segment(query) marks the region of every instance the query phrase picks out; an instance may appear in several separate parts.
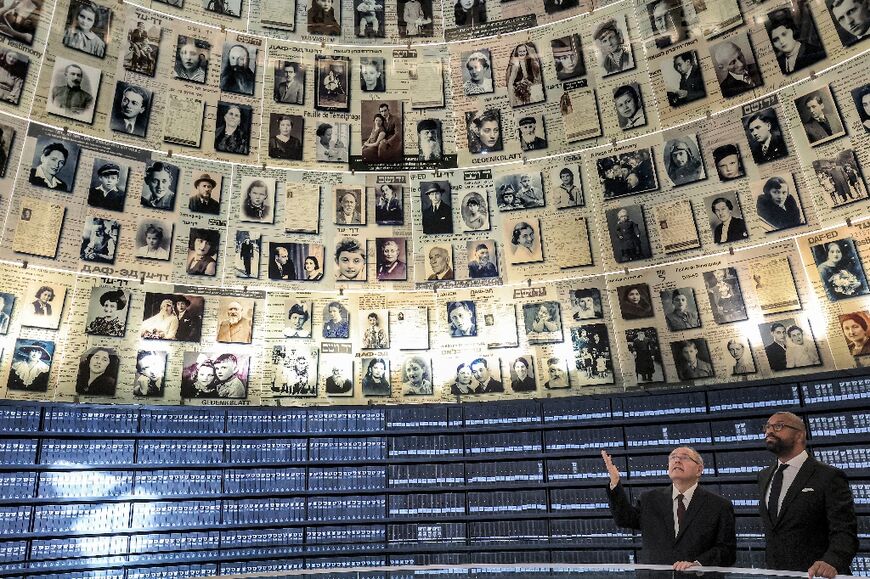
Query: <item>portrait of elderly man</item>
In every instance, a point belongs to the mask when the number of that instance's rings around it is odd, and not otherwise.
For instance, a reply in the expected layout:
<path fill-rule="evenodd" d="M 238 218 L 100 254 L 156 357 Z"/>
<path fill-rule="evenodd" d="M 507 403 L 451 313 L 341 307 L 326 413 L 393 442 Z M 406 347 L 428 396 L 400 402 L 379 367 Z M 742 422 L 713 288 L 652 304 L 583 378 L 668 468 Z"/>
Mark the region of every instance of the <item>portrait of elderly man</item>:
<path fill-rule="evenodd" d="M 442 149 L 440 125 L 438 121 L 431 119 L 426 119 L 417 123 L 418 143 L 418 159 L 425 161 L 436 161 L 442 159 Z"/>
<path fill-rule="evenodd" d="M 190 197 L 188 207 L 191 211 L 216 215 L 220 213 L 220 201 L 213 196 L 218 183 L 207 173 L 202 173 L 194 182 L 194 192 Z"/>
<path fill-rule="evenodd" d="M 223 91 L 240 94 L 253 95 L 255 86 L 255 74 L 257 49 L 239 44 L 234 44 L 225 49 L 223 66 L 220 78 L 220 86 Z"/>
<path fill-rule="evenodd" d="M 436 246 L 431 248 L 428 254 L 428 262 L 432 273 L 426 279 L 430 281 L 454 280 L 454 272 L 450 264 L 450 252 L 447 248 L 440 246 Z"/>
<path fill-rule="evenodd" d="M 70 189 L 68 184 L 58 177 L 58 175 L 66 164 L 70 154 L 70 150 L 62 142 L 49 142 L 42 150 L 38 160 L 38 164 L 30 170 L 29 182 L 36 186 L 68 192 Z"/>
<path fill-rule="evenodd" d="M 473 279 L 493 277 L 498 277 L 498 267 L 494 261 L 495 257 L 494 251 L 491 251 L 489 245 L 483 243 L 469 242 L 469 255 L 468 269 L 469 277 Z"/>
<path fill-rule="evenodd" d="M 485 94 L 493 92 L 493 83 L 490 54 L 488 50 L 479 50 L 470 53 L 465 58 L 465 67 L 463 88 L 466 95 L 472 95 Z"/>
<path fill-rule="evenodd" d="M 837 31 L 844 46 L 850 46 L 870 36 L 870 0 L 826 0 L 827 7 L 836 26 Z"/>
<path fill-rule="evenodd" d="M 242 304 L 240 300 L 232 300 L 226 305 L 225 316 L 219 323 L 217 335 L 217 341 L 227 343 L 242 343 L 247 344 L 251 343 L 252 335 L 252 319 L 245 317 L 246 309 Z"/>
<path fill-rule="evenodd" d="M 538 123 L 536 118 L 532 116 L 526 116 L 521 118 L 519 122 L 518 135 L 522 151 L 528 151 L 546 149 L 548 145 L 545 128 L 542 117 L 540 129 L 538 129 Z"/>
<path fill-rule="evenodd" d="M 93 118 L 95 101 L 93 92 L 99 85 L 101 74 L 99 70 L 81 65 L 58 57 L 55 66 L 55 70 L 52 77 L 52 84 L 50 101 L 46 109 L 50 113 L 90 123 Z"/>
<path fill-rule="evenodd" d="M 711 55 L 717 71 L 721 93 L 726 98 L 732 98 L 758 87 L 762 86 L 763 82 L 759 69 L 752 56 L 748 36 L 741 36 L 733 39 L 745 44 L 749 53 L 749 58 L 736 42 L 724 41 L 711 47 Z"/>
<path fill-rule="evenodd" d="M 152 92 L 141 87 L 123 82 L 117 82 L 111 119 L 110 128 L 114 131 L 141 137 L 145 136 L 149 121 Z"/>
<path fill-rule="evenodd" d="M 176 193 L 175 189 L 177 176 L 179 172 L 178 168 L 159 161 L 151 163 L 146 169 L 143 190 L 140 203 L 145 207 L 167 210 L 173 210 Z"/>

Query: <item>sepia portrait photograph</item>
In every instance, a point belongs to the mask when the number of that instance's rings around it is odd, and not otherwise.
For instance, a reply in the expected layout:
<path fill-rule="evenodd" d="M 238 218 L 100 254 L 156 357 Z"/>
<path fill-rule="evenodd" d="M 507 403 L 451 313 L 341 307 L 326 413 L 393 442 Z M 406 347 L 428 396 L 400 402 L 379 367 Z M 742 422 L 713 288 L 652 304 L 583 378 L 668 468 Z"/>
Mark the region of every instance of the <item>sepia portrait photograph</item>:
<path fill-rule="evenodd" d="M 377 279 L 380 281 L 390 280 L 395 281 L 402 281 L 406 280 L 408 275 L 407 258 L 407 245 L 409 240 L 407 238 L 392 237 L 388 238 L 375 238 L 375 246 L 377 257 Z"/>
<path fill-rule="evenodd" d="M 274 375 L 270 387 L 272 396 L 312 397 L 317 395 L 319 350 L 315 347 L 287 345 L 275 345 L 272 349 L 271 361 L 274 368 Z"/>
<path fill-rule="evenodd" d="M 523 317 L 526 334 L 529 344 L 538 344 L 563 342 L 560 306 L 556 300 L 546 302 L 523 304 Z"/>
<path fill-rule="evenodd" d="M 507 257 L 508 262 L 512 265 L 540 262 L 544 260 L 543 251 L 543 241 L 541 231 L 540 220 L 536 218 L 526 218 L 522 219 L 509 219 L 503 220 L 503 231 Z"/>
<path fill-rule="evenodd" d="M 202 330 L 203 313 L 205 308 L 205 301 L 203 297 L 183 294 L 170 294 L 146 292 L 144 300 L 143 319 L 139 329 L 141 339 L 167 340 L 189 342 L 199 342 Z"/>
<path fill-rule="evenodd" d="M 613 90 L 613 101 L 619 126 L 623 131 L 645 126 L 647 122 L 641 87 L 639 83 L 630 83 L 628 84 L 619 86 Z"/>
<path fill-rule="evenodd" d="M 247 279 L 255 279 L 259 278 L 260 262 L 262 242 L 260 234 L 252 231 L 244 230 L 236 230 L 234 248 L 234 260 L 233 267 L 236 277 Z"/>
<path fill-rule="evenodd" d="M 868 190 L 857 157 L 852 149 L 847 149 L 842 151 L 833 158 L 827 159 L 822 158 L 812 162 L 813 169 L 823 192 L 822 198 L 833 208 L 848 204 L 868 198 Z"/>
<path fill-rule="evenodd" d="M 808 322 L 804 321 L 799 322 L 792 318 L 787 318 L 776 321 L 761 323 L 758 327 L 764 346 L 765 354 L 771 370 L 777 372 L 798 368 L 817 366 L 822 364 L 814 336 Z"/>
<path fill-rule="evenodd" d="M 828 11 L 833 21 L 840 40 L 844 47 L 852 46 L 870 36 L 870 7 L 865 0 L 826 0 L 825 3 Z"/>
<path fill-rule="evenodd" d="M 625 336 L 628 350 L 634 362 L 635 378 L 638 383 L 656 383 L 665 381 L 665 376 L 657 330 L 653 327 L 625 329 Z"/>
<path fill-rule="evenodd" d="M 365 203 L 366 199 L 365 190 L 362 186 L 336 186 L 334 190 L 336 211 L 335 222 L 338 225 L 365 225 L 367 213 Z"/>
<path fill-rule="evenodd" d="M 324 391 L 327 396 L 353 397 L 354 393 L 354 358 L 349 354 L 331 354 L 325 353 L 320 356 L 320 364 L 319 373 L 321 377 Z"/>
<path fill-rule="evenodd" d="M 110 33 L 112 13 L 110 8 L 99 5 L 88 0 L 73 0 L 69 7 L 62 41 L 65 47 L 101 58 L 105 57 L 107 42 Z"/>
<path fill-rule="evenodd" d="M 745 176 L 746 173 L 739 145 L 732 143 L 717 146 L 713 148 L 712 153 L 715 167 L 720 181 L 725 182 L 734 180 Z"/>
<path fill-rule="evenodd" d="M 433 4 L 432 0 L 400 0 L 398 3 L 398 21 L 397 21 L 399 36 L 403 38 L 412 37 L 430 37 L 434 35 L 433 14 Z"/>
<path fill-rule="evenodd" d="M 118 132 L 143 138 L 147 132 L 153 98 L 153 92 L 143 87 L 119 81 L 116 85 L 109 126 L 112 130 Z"/>
<path fill-rule="evenodd" d="M 691 36 L 682 5 L 679 0 L 655 0 L 646 3 L 645 11 L 651 27 L 652 37 L 656 48 L 663 49 L 683 41 Z"/>
<path fill-rule="evenodd" d="M 54 341 L 38 340 L 18 338 L 15 343 L 6 389 L 14 391 L 47 392 L 50 373 L 55 347 Z"/>
<path fill-rule="evenodd" d="M 704 197 L 704 205 L 710 209 L 708 214 L 710 227 L 713 234 L 713 240 L 718 244 L 722 244 L 745 240 L 749 238 L 749 233 L 736 192 L 732 191 L 716 195 Z"/>
<path fill-rule="evenodd" d="M 340 23 L 342 19 L 341 10 L 341 2 L 332 0 L 308 0 L 307 15 L 307 31 L 311 34 L 334 36 L 339 36 L 341 33 L 341 27 Z"/>
<path fill-rule="evenodd" d="M 866 132 L 870 132 L 870 84 L 865 84 L 852 90 L 851 93 L 854 103 L 855 108 L 861 121 L 861 125 Z M 2 95 L 2 87 L 0 87 L 0 95 Z"/>
<path fill-rule="evenodd" d="M 11 0 L 5 4 L 0 15 L 0 35 L 12 40 L 21 42 L 29 46 L 33 44 L 34 37 L 41 18 L 43 3 L 39 1 L 27 0 Z M 52 16 L 53 5 L 49 11 L 48 17 Z"/>
<path fill-rule="evenodd" d="M 855 240 L 849 237 L 809 246 L 810 247 L 819 276 L 829 300 L 836 301 L 863 295 L 867 295 L 870 291 Z"/>
<path fill-rule="evenodd" d="M 674 332 L 702 327 L 694 290 L 690 287 L 671 289 L 660 291 L 662 307 L 670 331 Z"/>
<path fill-rule="evenodd" d="M 555 191 L 557 208 L 564 208 L 581 207 L 585 206 L 585 202 L 580 165 L 574 166 L 556 166 L 551 169 L 548 188 L 551 191 Z"/>
<path fill-rule="evenodd" d="M 174 78 L 181 80 L 201 84 L 206 82 L 211 49 L 211 44 L 206 41 L 183 35 L 179 35 L 177 40 L 174 69 Z"/>
<path fill-rule="evenodd" d="M 274 223 L 276 184 L 276 178 L 250 176 L 242 176 L 239 189 L 242 196 L 239 219 L 244 222 Z"/>
<path fill-rule="evenodd" d="M 324 307 L 323 314 L 322 338 L 326 339 L 345 339 L 349 338 L 350 315 L 346 306 L 338 301 L 332 301 Z"/>
<path fill-rule="evenodd" d="M 304 117 L 300 115 L 291 115 L 271 113 L 269 123 L 268 154 L 270 158 L 301 161 L 303 156 Z"/>
<path fill-rule="evenodd" d="M 623 320 L 632 320 L 650 318 L 654 316 L 651 294 L 649 285 L 644 283 L 630 285 L 617 287 L 617 295 L 621 316 Z"/>
<path fill-rule="evenodd" d="M 492 57 L 489 49 L 483 48 L 467 52 L 463 52 L 460 56 L 460 60 L 464 63 L 462 70 L 462 84 L 465 95 L 470 96 L 493 93 L 494 87 L 492 64 Z"/>
<path fill-rule="evenodd" d="M 222 15 L 229 16 L 236 18 L 240 18 L 242 13 L 243 0 L 203 0 L 202 4 L 204 9 L 210 12 Z"/>
<path fill-rule="evenodd" d="M 699 145 L 697 134 L 688 134 L 668 139 L 665 143 L 663 150 L 663 159 L 667 174 L 673 185 L 678 186 L 692 183 L 706 179 L 707 175 Z"/>
<path fill-rule="evenodd" d="M 133 394 L 137 397 L 147 397 L 162 398 L 165 391 L 165 371 L 167 362 L 168 352 L 164 351 L 153 351 L 146 350 L 137 352 L 136 361 L 136 372 L 133 387 Z"/>
<path fill-rule="evenodd" d="M 361 154 L 363 161 L 369 164 L 401 162 L 403 157 L 403 117 L 402 102 L 395 100 L 380 100 L 378 101 L 362 101 L 361 106 Z"/>
<path fill-rule="evenodd" d="M 244 155 L 249 153 L 251 130 L 251 125 L 253 117 L 253 110 L 251 106 L 219 101 L 217 105 L 214 144 L 214 149 L 220 152 Z"/>
<path fill-rule="evenodd" d="M 386 66 L 385 59 L 381 58 L 367 57 L 362 57 L 359 64 L 360 78 L 360 87 L 363 92 L 385 92 L 386 88 Z"/>
<path fill-rule="evenodd" d="M 594 45 L 597 53 L 600 76 L 605 77 L 634 69 L 635 63 L 630 38 L 628 32 L 628 20 L 626 14 L 621 14 L 598 25 L 593 32 Z"/>
<path fill-rule="evenodd" d="M 57 284 L 39 281 L 34 281 L 29 283 L 22 296 L 22 301 L 27 303 L 21 305 L 21 325 L 25 327 L 32 327 L 58 330 L 64 306 L 67 288 Z"/>
<path fill-rule="evenodd" d="M 134 241 L 135 247 L 135 257 L 140 258 L 166 261 L 170 259 L 174 226 L 171 221 L 147 218 L 138 222 L 136 237 Z"/>
<path fill-rule="evenodd" d="M 315 108 L 322 110 L 348 112 L 350 108 L 350 59 L 347 57 L 316 55 L 315 60 L 316 71 L 315 90 Z M 322 0 L 313 0 L 317 2 Z"/>
<path fill-rule="evenodd" d="M 482 194 L 475 191 L 470 191 L 463 196 L 460 210 L 461 214 L 463 227 L 462 228 L 463 232 L 482 231 L 487 231 L 490 229 L 489 210 L 485 194 L 485 190 Z"/>
<path fill-rule="evenodd" d="M 598 178 L 603 190 L 604 199 L 608 199 L 658 190 L 659 186 L 653 156 L 653 149 L 649 148 L 619 154 L 615 156 L 601 158 L 596 161 L 596 166 Z"/>
<path fill-rule="evenodd" d="M 0 335 L 6 335 L 8 332 L 16 299 L 16 296 L 12 294 L 4 292 L 0 292 Z"/>
<path fill-rule="evenodd" d="M 716 377 L 708 345 L 706 339 L 699 338 L 670 342 L 671 350 L 679 379 L 685 381 Z"/>
<path fill-rule="evenodd" d="M 381 310 L 361 310 L 357 312 L 358 316 L 357 322 L 362 331 L 361 338 L 361 349 L 385 349 L 389 348 L 389 314 L 388 310 L 383 309 Z"/>
<path fill-rule="evenodd" d="M 614 383 L 612 352 L 606 324 L 589 324 L 571 328 L 571 338 L 574 355 L 574 366 L 580 376 L 580 385 L 597 384 L 610 384 Z"/>
<path fill-rule="evenodd" d="M 541 102 L 545 100 L 544 82 L 542 74 L 543 68 L 537 46 L 532 42 L 526 42 L 514 47 L 511 51 L 508 66 L 505 74 L 507 91 L 511 107 L 518 107 Z"/>
<path fill-rule="evenodd" d="M 197 228 L 190 228 L 186 266 L 186 273 L 190 275 L 214 277 L 217 273 L 217 259 L 220 247 L 220 230 Z"/>
<path fill-rule="evenodd" d="M 404 187 L 397 183 L 382 183 L 373 187 L 375 201 L 375 217 L 377 225 L 400 225 L 404 223 Z M 369 194 L 371 196 L 372 188 L 368 188 Z"/>
<path fill-rule="evenodd" d="M 572 317 L 573 321 L 578 321 L 590 319 L 603 319 L 604 315 L 603 312 L 601 292 L 598 288 L 580 288 L 569 291 L 569 297 L 573 312 Z"/>
<path fill-rule="evenodd" d="M 120 223 L 114 220 L 100 217 L 87 216 L 84 220 L 80 250 L 80 258 L 84 261 L 110 264 L 114 264 L 120 233 Z"/>
<path fill-rule="evenodd" d="M 360 360 L 361 366 L 362 378 L 361 383 L 363 396 L 389 396 L 391 392 L 389 358 L 383 357 L 362 357 Z"/>
<path fill-rule="evenodd" d="M 376 0 L 362 0 L 354 4 L 354 13 L 355 35 L 359 38 L 381 38 L 385 37 L 385 4 Z"/>
<path fill-rule="evenodd" d="M 140 200 L 143 207 L 172 211 L 174 207 L 177 189 L 181 172 L 178 166 L 167 163 L 151 160 L 146 163 L 144 182 Z"/>
<path fill-rule="evenodd" d="M 50 77 L 49 97 L 46 103 L 46 112 L 59 116 L 92 124 L 95 109 L 96 99 L 100 84 L 102 73 L 100 69 L 75 62 L 58 56 L 55 60 L 54 69 Z"/>
<path fill-rule="evenodd" d="M 495 180 L 497 202 L 499 210 L 503 212 L 545 206 L 545 201 L 543 189 L 543 180 L 541 172 L 527 172 L 529 173 L 498 175 Z"/>
<path fill-rule="evenodd" d="M 856 311 L 838 316 L 841 329 L 851 356 L 865 360 L 870 356 L 870 332 L 867 331 L 870 326 L 870 314 L 866 311 Z"/>
<path fill-rule="evenodd" d="M 137 17 L 133 22 L 131 27 L 127 30 L 125 50 L 122 57 L 124 70 L 151 77 L 155 75 L 162 32 L 162 27 L 149 21 L 142 20 Z"/>
<path fill-rule="evenodd" d="M 221 61 L 220 87 L 222 91 L 227 92 L 246 95 L 253 95 L 255 86 L 257 61 L 257 46 L 226 42 L 224 46 Z M 213 2 L 222 2 L 225 0 L 209 0 Z"/>
<path fill-rule="evenodd" d="M 455 279 L 453 263 L 452 245 L 448 244 L 426 244 L 424 247 L 424 254 L 428 257 L 424 260 L 425 274 L 426 281 L 447 281 Z"/>
<path fill-rule="evenodd" d="M 547 134 L 545 121 L 543 113 L 538 115 L 529 115 L 521 117 L 518 122 L 517 136 L 520 143 L 521 150 L 525 152 L 527 151 L 542 150 L 548 148 Z"/>
<path fill-rule="evenodd" d="M 738 376 L 752 374 L 757 372 L 754 356 L 750 343 L 745 337 L 735 337 L 727 340 L 724 345 L 729 355 L 725 362 L 729 369 L 729 374 L 733 376 Z"/>
<path fill-rule="evenodd" d="M 755 89 L 762 87 L 764 83 L 760 70 L 748 33 L 744 33 L 730 37 L 726 40 L 710 45 L 710 55 L 715 68 L 717 79 L 721 93 L 726 99 L 735 97 Z"/>
<path fill-rule="evenodd" d="M 203 352 L 189 351 L 184 353 L 181 377 L 181 398 L 186 399 L 247 399 L 248 393 L 249 356 L 225 352 Z"/>
<path fill-rule="evenodd" d="M 788 156 L 789 152 L 776 110 L 772 108 L 768 108 L 752 113 L 743 117 L 742 122 L 749 146 L 755 163 L 759 165 L 771 162 Z"/>
<path fill-rule="evenodd" d="M 553 39 L 550 41 L 553 60 L 555 67 L 558 81 L 565 81 L 586 76 L 586 67 L 583 56 L 582 43 L 579 33 Z"/>
<path fill-rule="evenodd" d="M 312 334 L 313 319 L 312 310 L 313 305 L 311 301 L 299 300 L 294 297 L 284 300 L 284 310 L 286 313 L 286 319 L 282 333 L 284 337 L 291 338 L 310 338 Z"/>
<path fill-rule="evenodd" d="M 115 396 L 120 364 L 120 358 L 115 348 L 99 346 L 87 349 L 79 358 L 76 386 L 76 393 L 81 395 L 98 396 Z"/>
<path fill-rule="evenodd" d="M 420 185 L 420 194 L 423 234 L 453 234 L 453 227 L 451 203 L 451 186 L 449 181 L 423 181 Z"/>
<path fill-rule="evenodd" d="M 125 335 L 131 295 L 130 290 L 112 286 L 94 286 L 91 290 L 86 322 L 86 333 L 90 335 L 116 337 L 121 337 Z"/>
<path fill-rule="evenodd" d="M 343 281 L 367 281 L 367 239 L 360 240 L 350 237 L 342 237 L 336 241 L 334 253 L 335 265 L 335 280 L 340 282 Z"/>
<path fill-rule="evenodd" d="M 480 279 L 485 278 L 498 277 L 499 271 L 497 253 L 497 246 L 495 240 L 473 240 L 466 243 L 468 266 L 468 277 L 471 279 Z"/>
<path fill-rule="evenodd" d="M 220 296 L 218 300 L 216 341 L 222 343 L 231 343 L 250 344 L 252 339 L 252 333 L 255 303 L 254 298 L 248 298 L 229 296 Z"/>
<path fill-rule="evenodd" d="M 706 89 L 701 70 L 699 57 L 696 51 L 686 51 L 674 55 L 672 59 L 662 59 L 661 64 L 661 73 L 665 84 L 668 103 L 673 107 L 679 107 L 706 97 Z"/>
<path fill-rule="evenodd" d="M 191 175 L 192 183 L 187 186 L 189 191 L 188 208 L 191 212 L 215 215 L 219 215 L 221 211 L 221 200 L 222 194 L 223 176 L 216 174 L 213 176 L 208 173 L 201 173 L 195 170 Z"/>
<path fill-rule="evenodd" d="M 776 9 L 767 13 L 763 23 L 780 69 L 783 75 L 789 75 L 804 69 L 825 59 L 827 56 L 811 13 L 810 2 L 806 0 L 795 0 L 791 5 Z"/>
<path fill-rule="evenodd" d="M 750 187 L 756 198 L 756 211 L 762 221 L 762 225 L 767 232 L 772 232 L 804 225 L 806 221 L 799 195 L 792 173 L 788 172 L 778 176 L 751 182 Z"/>
<path fill-rule="evenodd" d="M 30 58 L 26 55 L 6 47 L 0 47 L 0 101 L 6 102 L 14 105 L 18 105 L 27 76 L 30 62 Z"/>
<path fill-rule="evenodd" d="M 503 150 L 502 126 L 501 115 L 499 109 L 487 109 L 483 111 L 471 111 L 465 112 L 466 133 L 469 153 L 477 154 L 495 152 Z"/>
<path fill-rule="evenodd" d="M 71 141 L 60 140 L 47 135 L 37 135 L 28 181 L 34 186 L 67 192 L 72 191 L 75 179 L 80 153 L 79 145 Z"/>
<path fill-rule="evenodd" d="M 318 122 L 316 130 L 315 157 L 318 162 L 337 163 L 347 163 L 350 138 L 350 124 L 331 121 L 329 122 Z"/>
<path fill-rule="evenodd" d="M 417 158 L 421 161 L 441 161 L 443 154 L 443 141 L 442 125 L 441 121 L 436 119 L 425 119 L 417 123 Z"/>
<path fill-rule="evenodd" d="M 477 315 L 475 302 L 470 300 L 463 300 L 461 301 L 451 301 L 446 303 L 446 312 L 449 332 L 451 337 L 460 337 L 477 336 Z"/>

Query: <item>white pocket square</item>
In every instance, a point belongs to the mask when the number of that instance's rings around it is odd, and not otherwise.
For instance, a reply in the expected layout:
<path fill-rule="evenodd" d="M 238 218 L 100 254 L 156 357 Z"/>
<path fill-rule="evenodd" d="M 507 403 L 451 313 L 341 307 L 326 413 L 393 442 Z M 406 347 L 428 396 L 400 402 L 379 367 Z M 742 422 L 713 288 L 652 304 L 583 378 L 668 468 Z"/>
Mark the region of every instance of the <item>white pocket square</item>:
<path fill-rule="evenodd" d="M 814 489 L 809 487 L 805 487 L 807 488 L 803 488 L 801 492 L 805 493 L 810 492 L 814 492 Z"/>

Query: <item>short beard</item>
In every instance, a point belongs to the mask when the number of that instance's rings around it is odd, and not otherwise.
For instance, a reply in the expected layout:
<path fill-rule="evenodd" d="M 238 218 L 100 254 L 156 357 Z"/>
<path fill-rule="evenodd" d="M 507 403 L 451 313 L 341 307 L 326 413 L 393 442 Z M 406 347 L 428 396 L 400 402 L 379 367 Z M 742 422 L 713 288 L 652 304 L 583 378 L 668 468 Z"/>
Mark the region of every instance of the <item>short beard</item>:
<path fill-rule="evenodd" d="M 788 446 L 786 442 L 777 438 L 772 441 L 768 440 L 765 440 L 765 445 L 768 451 L 772 452 L 777 456 L 781 456 L 793 450 L 794 445 Z"/>

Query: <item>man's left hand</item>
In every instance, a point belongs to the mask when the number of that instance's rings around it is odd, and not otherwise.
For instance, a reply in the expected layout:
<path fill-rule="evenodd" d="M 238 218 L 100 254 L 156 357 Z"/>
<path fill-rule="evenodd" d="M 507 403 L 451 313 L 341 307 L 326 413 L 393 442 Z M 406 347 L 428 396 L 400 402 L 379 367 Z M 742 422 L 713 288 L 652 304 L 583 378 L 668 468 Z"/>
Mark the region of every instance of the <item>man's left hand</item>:
<path fill-rule="evenodd" d="M 834 567 L 822 560 L 818 560 L 808 569 L 808 578 L 812 579 L 815 577 L 824 577 L 829 579 L 833 579 L 837 575 L 837 571 Z"/>
<path fill-rule="evenodd" d="M 673 564 L 673 569 L 676 571 L 684 571 L 696 566 L 701 565 L 696 561 L 678 561 Z"/>

